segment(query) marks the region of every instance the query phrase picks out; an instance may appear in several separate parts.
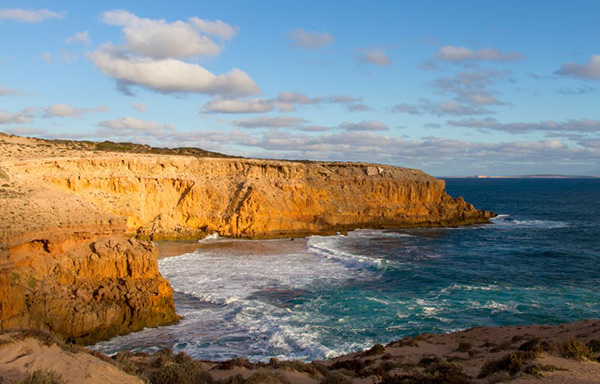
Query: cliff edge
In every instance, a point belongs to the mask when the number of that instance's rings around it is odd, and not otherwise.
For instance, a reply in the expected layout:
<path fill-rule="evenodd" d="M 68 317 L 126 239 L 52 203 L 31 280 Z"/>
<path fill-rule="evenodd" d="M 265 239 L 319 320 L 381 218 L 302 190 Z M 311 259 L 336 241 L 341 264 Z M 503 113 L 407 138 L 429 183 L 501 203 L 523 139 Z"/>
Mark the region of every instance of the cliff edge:
<path fill-rule="evenodd" d="M 0 329 L 28 326 L 50 329 L 76 341 L 86 343 L 150 326 L 176 321 L 170 285 L 158 272 L 154 245 L 140 240 L 179 239 L 198 239 L 215 232 L 223 236 L 254 238 L 291 237 L 342 232 L 359 228 L 383 228 L 417 226 L 452 226 L 488 222 L 493 213 L 478 210 L 461 198 L 456 199 L 445 194 L 445 183 L 418 170 L 361 163 L 305 162 L 229 158 L 198 150 L 157 150 L 141 145 L 40 140 L 0 134 L 0 204 L 4 207 L 0 217 Z"/>

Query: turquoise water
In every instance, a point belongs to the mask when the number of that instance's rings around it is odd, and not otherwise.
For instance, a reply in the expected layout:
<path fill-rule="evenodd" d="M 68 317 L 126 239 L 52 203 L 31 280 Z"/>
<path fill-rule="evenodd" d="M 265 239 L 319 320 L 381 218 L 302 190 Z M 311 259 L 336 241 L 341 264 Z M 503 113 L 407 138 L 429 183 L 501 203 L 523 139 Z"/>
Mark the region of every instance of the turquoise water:
<path fill-rule="evenodd" d="M 147 350 L 167 346 L 202 359 L 221 360 L 239 356 L 261 361 L 272 357 L 309 360 L 330 357 L 424 332 L 449 332 L 471 327 L 564 322 L 600 317 L 600 180 L 587 179 L 534 180 L 520 179 L 448 179 L 447 190 L 453 196 L 461 195 L 478 207 L 499 213 L 493 224 L 448 229 L 358 230 L 344 236 L 314 237 L 294 240 L 246 241 L 219 239 L 204 240 L 198 252 L 161 260 L 158 267 L 175 289 L 175 305 L 185 319 L 177 325 L 145 330 L 98 344 L 96 348 L 111 353 L 123 349 Z"/>

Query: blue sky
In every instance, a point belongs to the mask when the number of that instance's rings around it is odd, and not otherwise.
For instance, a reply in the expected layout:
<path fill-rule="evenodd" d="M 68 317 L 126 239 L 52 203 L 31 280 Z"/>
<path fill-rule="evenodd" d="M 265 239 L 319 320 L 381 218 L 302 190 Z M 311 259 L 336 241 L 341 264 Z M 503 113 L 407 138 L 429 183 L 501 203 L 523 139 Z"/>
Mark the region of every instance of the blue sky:
<path fill-rule="evenodd" d="M 439 176 L 484 174 L 495 175 L 546 173 L 600 175 L 600 25 L 597 21 L 600 5 L 598 1 L 337 1 L 222 1 L 120 2 L 44 1 L 1 1 L 0 10 L 0 132 L 40 137 L 141 142 L 157 146 L 191 146 L 238 155 L 277 158 L 376 162 L 418 168 Z"/>

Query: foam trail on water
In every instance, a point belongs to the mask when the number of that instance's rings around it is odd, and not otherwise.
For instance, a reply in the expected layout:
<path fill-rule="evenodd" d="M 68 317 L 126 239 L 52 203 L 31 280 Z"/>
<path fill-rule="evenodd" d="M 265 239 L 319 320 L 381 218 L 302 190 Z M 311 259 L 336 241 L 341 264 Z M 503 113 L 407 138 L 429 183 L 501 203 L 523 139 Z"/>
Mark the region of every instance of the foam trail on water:
<path fill-rule="evenodd" d="M 506 214 L 500 214 L 496 217 L 491 219 L 491 222 L 495 225 L 492 227 L 512 227 L 516 226 L 523 227 L 527 227 L 535 229 L 547 229 L 562 228 L 570 226 L 570 224 L 566 222 L 558 221 L 547 220 L 525 219 L 514 218 L 510 215 Z"/>

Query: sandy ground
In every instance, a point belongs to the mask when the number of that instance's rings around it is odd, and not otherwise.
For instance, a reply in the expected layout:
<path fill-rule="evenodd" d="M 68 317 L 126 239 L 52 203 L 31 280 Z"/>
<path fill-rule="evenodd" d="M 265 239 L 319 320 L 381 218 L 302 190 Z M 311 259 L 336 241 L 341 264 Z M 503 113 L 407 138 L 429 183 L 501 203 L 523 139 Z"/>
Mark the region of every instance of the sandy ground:
<path fill-rule="evenodd" d="M 141 384 L 142 380 L 127 374 L 114 366 L 84 352 L 72 352 L 63 349 L 56 344 L 46 345 L 41 341 L 35 338 L 28 337 L 22 340 L 15 338 L 10 334 L 0 335 L 0 383 L 11 383 L 22 379 L 35 370 L 51 370 L 62 375 L 66 382 L 76 384 L 82 383 L 91 384 Z"/>

